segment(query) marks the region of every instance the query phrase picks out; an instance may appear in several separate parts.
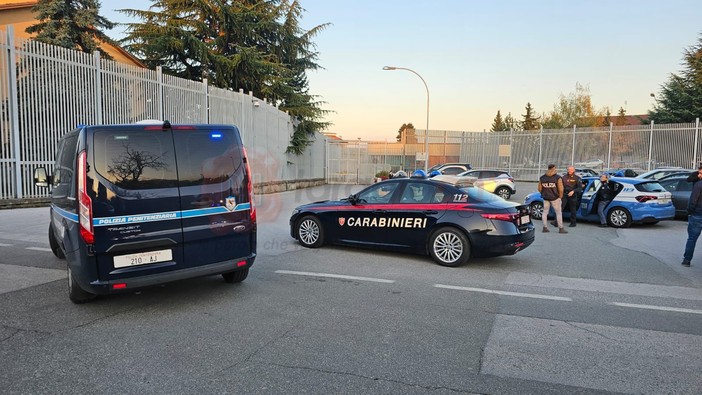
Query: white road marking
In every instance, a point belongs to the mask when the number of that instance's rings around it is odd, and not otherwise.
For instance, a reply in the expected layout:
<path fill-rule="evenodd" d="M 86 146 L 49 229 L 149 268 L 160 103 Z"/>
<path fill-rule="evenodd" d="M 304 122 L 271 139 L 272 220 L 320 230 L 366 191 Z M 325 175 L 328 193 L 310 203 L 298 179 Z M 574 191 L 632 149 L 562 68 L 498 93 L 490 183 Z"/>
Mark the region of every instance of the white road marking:
<path fill-rule="evenodd" d="M 623 307 L 627 307 L 643 309 L 665 311 L 678 312 L 685 313 L 698 314 L 702 314 L 702 310 L 698 310 L 681 308 L 667 307 L 663 306 L 647 305 L 635 304 L 623 303 L 613 302 L 612 305 Z"/>
<path fill-rule="evenodd" d="M 24 249 L 28 250 L 41 251 L 47 252 L 51 252 L 53 251 L 49 248 L 35 247 L 28 247 Z"/>
<path fill-rule="evenodd" d="M 14 245 L 10 244 L 0 243 L 0 247 L 10 247 Z"/>
<path fill-rule="evenodd" d="M 353 276 L 332 274 L 325 273 L 303 272 L 298 271 L 276 270 L 275 273 L 282 274 L 286 274 L 317 277 L 334 278 L 363 281 L 383 283 L 395 283 L 395 280 L 391 280 L 375 278 Z"/>
<path fill-rule="evenodd" d="M 513 292 L 493 290 L 487 289 L 466 287 L 445 285 L 439 284 L 435 284 L 434 287 L 439 288 L 458 290 L 468 291 L 475 292 L 487 293 L 510 296 L 530 298 L 539 299 L 543 299 L 561 301 L 566 301 L 570 302 L 573 299 L 566 297 L 551 296 L 549 295 L 533 294 Z"/>

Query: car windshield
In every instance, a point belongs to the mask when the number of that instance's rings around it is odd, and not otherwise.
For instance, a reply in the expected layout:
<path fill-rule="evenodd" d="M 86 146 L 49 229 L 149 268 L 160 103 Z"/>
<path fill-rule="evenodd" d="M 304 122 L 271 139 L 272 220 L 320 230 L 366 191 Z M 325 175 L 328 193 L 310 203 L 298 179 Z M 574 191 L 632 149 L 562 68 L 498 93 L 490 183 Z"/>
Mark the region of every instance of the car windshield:
<path fill-rule="evenodd" d="M 487 202 L 503 201 L 502 198 L 481 188 L 477 187 L 465 187 L 459 189 L 463 192 L 466 193 L 471 201 L 482 203 Z"/>
<path fill-rule="evenodd" d="M 635 185 L 635 187 L 638 191 L 645 192 L 665 192 L 666 190 L 660 183 L 656 181 L 651 181 L 653 182 L 646 182 L 640 183 Z"/>

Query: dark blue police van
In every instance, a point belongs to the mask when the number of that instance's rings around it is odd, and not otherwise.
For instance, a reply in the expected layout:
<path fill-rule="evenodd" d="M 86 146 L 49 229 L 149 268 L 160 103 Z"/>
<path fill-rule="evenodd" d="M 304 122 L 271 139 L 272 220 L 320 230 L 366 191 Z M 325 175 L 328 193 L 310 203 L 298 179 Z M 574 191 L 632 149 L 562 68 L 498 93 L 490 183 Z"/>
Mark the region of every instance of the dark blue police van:
<path fill-rule="evenodd" d="M 106 125 L 80 127 L 68 133 L 59 141 L 53 175 L 41 168 L 35 170 L 35 183 L 40 186 L 51 186 L 51 218 L 48 232 L 51 249 L 57 257 L 67 259 L 69 299 L 75 303 L 87 302 L 99 294 L 109 294 L 192 277 L 219 274 L 229 283 L 241 282 L 246 278 L 256 256 L 256 215 L 253 197 L 253 180 L 238 128 L 225 125 L 172 125 L 167 121 L 159 124 Z"/>

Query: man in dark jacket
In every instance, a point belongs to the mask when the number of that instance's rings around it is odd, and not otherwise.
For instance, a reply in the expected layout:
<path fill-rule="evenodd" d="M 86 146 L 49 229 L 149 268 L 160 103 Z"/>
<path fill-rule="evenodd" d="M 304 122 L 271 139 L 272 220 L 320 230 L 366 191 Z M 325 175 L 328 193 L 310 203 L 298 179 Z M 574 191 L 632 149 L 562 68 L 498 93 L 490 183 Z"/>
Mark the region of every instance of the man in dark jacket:
<path fill-rule="evenodd" d="M 687 229 L 688 237 L 685 248 L 684 254 L 684 258 L 682 262 L 682 266 L 689 267 L 693 256 L 697 241 L 702 231 L 702 182 L 695 182 L 693 188 L 688 204 L 688 225 Z M 698 167 L 697 180 L 702 180 L 702 166 Z"/>
<path fill-rule="evenodd" d="M 582 179 L 575 173 L 575 169 L 572 165 L 567 168 L 567 173 L 561 178 L 564 186 L 564 192 L 562 206 L 563 213 L 570 210 L 570 227 L 576 227 L 576 217 L 580 195 L 582 191 Z M 557 223 L 553 221 L 550 223 L 555 226 Z"/>
<path fill-rule="evenodd" d="M 563 183 L 561 177 L 557 174 L 557 170 L 555 164 L 549 164 L 547 172 L 539 178 L 538 190 L 543 198 L 543 211 L 542 216 L 543 232 L 549 232 L 548 225 L 548 214 L 552 205 L 556 215 L 556 219 L 559 230 L 559 233 L 569 233 L 563 228 L 562 217 L 562 203 L 561 201 L 564 191 Z"/>
<path fill-rule="evenodd" d="M 613 199 L 616 194 L 616 188 L 614 184 L 609 181 L 609 176 L 603 173 L 600 177 L 601 184 L 599 188 L 596 193 L 596 195 L 598 202 L 598 213 L 600 220 L 600 227 L 607 227 L 607 221 L 605 213 L 606 208 Z"/>

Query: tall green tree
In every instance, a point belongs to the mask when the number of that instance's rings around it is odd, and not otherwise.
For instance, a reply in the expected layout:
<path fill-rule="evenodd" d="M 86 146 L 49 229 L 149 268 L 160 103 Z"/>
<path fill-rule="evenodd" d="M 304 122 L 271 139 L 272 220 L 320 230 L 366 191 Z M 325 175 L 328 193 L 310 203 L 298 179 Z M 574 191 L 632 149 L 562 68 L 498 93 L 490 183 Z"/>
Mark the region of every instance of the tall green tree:
<path fill-rule="evenodd" d="M 539 129 L 539 120 L 538 116 L 535 116 L 533 108 L 531 106 L 530 102 L 528 102 L 525 108 L 527 113 L 522 115 L 523 119 L 520 124 L 522 130 L 535 130 Z"/>
<path fill-rule="evenodd" d="M 702 34 L 700 34 L 696 44 L 684 50 L 683 55 L 683 63 L 684 67 L 680 74 L 671 73 L 666 83 L 661 86 L 661 90 L 656 99 L 653 110 L 649 111 L 649 118 L 657 123 L 673 123 L 694 122 L 696 118 L 702 118 Z"/>
<path fill-rule="evenodd" d="M 412 133 L 414 133 L 415 128 L 413 124 L 411 122 L 409 123 L 403 123 L 401 127 L 399 128 L 398 133 L 396 137 L 397 142 L 401 142 L 402 140 L 403 134 L 407 134 L 406 133 L 411 130 Z"/>
<path fill-rule="evenodd" d="M 500 110 L 498 110 L 493 122 L 490 130 L 494 132 L 508 130 L 502 118 Z"/>
<path fill-rule="evenodd" d="M 620 107 L 618 114 L 614 122 L 615 126 L 622 126 L 627 124 L 626 111 L 623 107 Z"/>
<path fill-rule="evenodd" d="M 511 115 L 510 111 L 504 119 L 505 130 L 507 131 L 512 130 L 518 130 L 519 126 L 519 124 L 517 120 Z"/>
<path fill-rule="evenodd" d="M 36 18 L 39 22 L 25 29 L 27 33 L 34 34 L 37 41 L 70 49 L 77 49 L 90 54 L 97 49 L 104 58 L 111 59 L 113 58 L 99 46 L 99 42 L 114 43 L 103 31 L 103 29 L 112 29 L 115 24 L 99 14 L 100 4 L 99 0 L 40 0 L 31 10 L 36 13 Z"/>
<path fill-rule="evenodd" d="M 287 151 L 300 154 L 311 142 L 314 132 L 325 128 L 329 125 L 320 118 L 327 112 L 322 109 L 323 102 L 309 92 L 306 71 L 320 69 L 315 45 L 312 39 L 329 25 L 323 24 L 306 31 L 299 26 L 303 10 L 298 1 L 278 0 L 234 0 L 222 1 L 200 0 L 156 0 L 148 10 L 125 9 L 121 11 L 142 21 L 127 24 L 127 35 L 123 41 L 125 47 L 150 67 L 161 66 L 165 73 L 188 79 L 199 80 L 206 78 L 214 86 L 226 89 L 252 91 L 255 96 L 268 99 L 295 119 L 295 130 Z"/>

